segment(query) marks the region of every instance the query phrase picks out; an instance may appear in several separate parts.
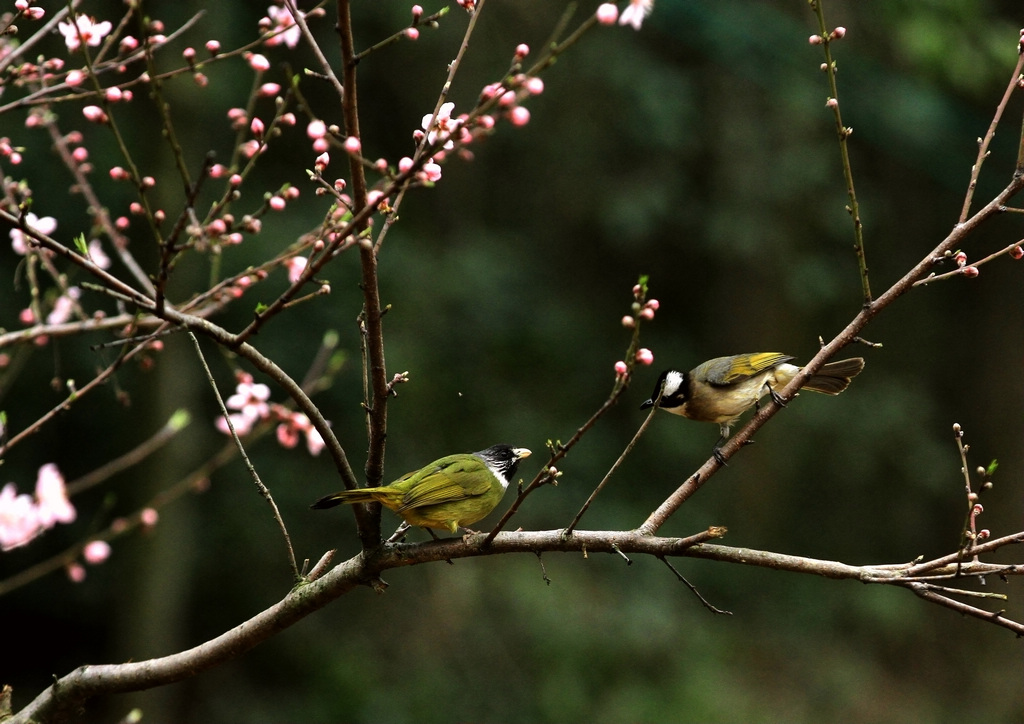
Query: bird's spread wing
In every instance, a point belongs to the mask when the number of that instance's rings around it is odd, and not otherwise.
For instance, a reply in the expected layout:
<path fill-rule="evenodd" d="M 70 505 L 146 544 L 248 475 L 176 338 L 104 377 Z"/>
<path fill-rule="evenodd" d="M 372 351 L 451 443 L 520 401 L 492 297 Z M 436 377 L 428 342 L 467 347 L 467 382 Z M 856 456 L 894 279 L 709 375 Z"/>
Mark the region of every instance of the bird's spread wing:
<path fill-rule="evenodd" d="M 457 501 L 484 494 L 490 489 L 492 474 L 483 461 L 477 458 L 467 459 L 461 455 L 458 460 L 450 461 L 442 460 L 437 466 L 405 476 L 400 480 L 407 480 L 419 476 L 403 497 L 403 501 L 397 512 L 419 507 Z"/>
<path fill-rule="evenodd" d="M 713 384 L 720 385 L 725 385 L 749 378 L 773 367 L 793 359 L 794 357 L 780 353 L 769 352 L 744 355 L 739 355 L 729 358 L 721 358 L 705 363 L 708 367 L 706 371 L 708 381 Z"/>

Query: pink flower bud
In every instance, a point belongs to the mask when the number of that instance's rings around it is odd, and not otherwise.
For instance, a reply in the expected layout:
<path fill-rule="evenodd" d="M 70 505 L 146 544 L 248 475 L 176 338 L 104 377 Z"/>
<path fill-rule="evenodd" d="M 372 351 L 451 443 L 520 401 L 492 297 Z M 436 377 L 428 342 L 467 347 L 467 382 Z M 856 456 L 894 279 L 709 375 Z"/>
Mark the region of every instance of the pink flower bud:
<path fill-rule="evenodd" d="M 409 27 L 404 30 L 404 35 L 411 40 L 417 40 L 419 36 L 420 32 L 418 28 L 413 27 Z"/>
<path fill-rule="evenodd" d="M 622 326 L 626 328 L 635 328 L 635 320 L 632 316 L 624 315 L 621 321 Z"/>
<path fill-rule="evenodd" d="M 328 153 L 324 152 L 317 157 L 314 164 L 314 168 L 318 173 L 322 173 L 330 162 L 330 158 Z"/>
<path fill-rule="evenodd" d="M 84 107 L 82 112 L 85 118 L 89 121 L 97 123 L 105 123 L 109 120 L 106 114 L 100 106 L 90 105 Z"/>
<path fill-rule="evenodd" d="M 973 278 L 978 276 L 980 272 L 976 266 L 966 266 L 961 269 L 963 275 L 970 278 Z"/>
<path fill-rule="evenodd" d="M 660 306 L 660 302 L 656 299 L 651 299 L 646 302 L 645 306 L 653 310 L 658 310 Z"/>
<path fill-rule="evenodd" d="M 413 5 L 411 10 L 413 18 L 417 19 L 421 17 L 423 13 L 423 7 L 417 4 L 418 5 Z"/>
<path fill-rule="evenodd" d="M 808 40 L 809 44 L 813 45 L 817 45 L 823 43 L 823 38 L 819 35 L 814 34 L 810 36 Z"/>
<path fill-rule="evenodd" d="M 1010 255 L 1013 259 L 1018 260 L 1024 257 L 1024 249 L 1021 245 L 1016 245 L 1009 251 Z"/>
<path fill-rule="evenodd" d="M 962 267 L 966 264 L 967 258 L 966 254 L 962 251 L 958 251 L 953 258 L 958 266 Z"/>
<path fill-rule="evenodd" d="M 655 359 L 652 351 L 646 348 L 642 348 L 636 352 L 636 361 L 645 365 L 651 365 Z"/>
<path fill-rule="evenodd" d="M 513 125 L 518 126 L 524 126 L 530 121 L 530 111 L 526 108 L 522 106 L 517 106 L 511 111 L 510 118 Z"/>
<path fill-rule="evenodd" d="M 620 360 L 616 362 L 614 366 L 615 372 L 617 377 L 621 377 L 627 374 L 628 368 L 625 362 Z"/>
<path fill-rule="evenodd" d="M 260 54 L 251 54 L 246 56 L 246 59 L 252 69 L 261 72 L 269 70 L 270 66 L 269 60 L 264 56 Z"/>
<path fill-rule="evenodd" d="M 111 551 L 111 547 L 108 542 L 101 540 L 95 540 L 87 543 L 83 550 L 83 558 L 88 563 L 94 565 L 104 562 L 110 555 Z"/>
<path fill-rule="evenodd" d="M 838 107 L 838 100 L 833 97 L 828 99 L 826 102 L 826 107 L 829 108 L 834 109 Z"/>
<path fill-rule="evenodd" d="M 219 53 L 221 46 L 220 42 L 216 40 L 208 40 L 205 45 L 206 50 L 212 55 L 216 55 Z"/>
<path fill-rule="evenodd" d="M 361 149 L 361 143 L 358 137 L 350 136 L 345 139 L 344 146 L 347 152 L 354 155 L 359 153 Z"/>
<path fill-rule="evenodd" d="M 254 136 L 258 138 L 262 137 L 264 133 L 265 128 L 264 124 L 261 119 L 257 118 L 253 118 L 250 124 L 250 129 Z"/>
<path fill-rule="evenodd" d="M 847 31 L 845 27 L 839 26 L 834 29 L 831 34 L 831 37 L 835 39 L 840 39 L 844 37 Z"/>
<path fill-rule="evenodd" d="M 525 56 L 529 55 L 530 49 L 528 45 L 522 43 L 516 46 L 515 52 L 515 56 L 520 59 L 524 58 Z"/>
<path fill-rule="evenodd" d="M 595 14 L 598 22 L 604 25 L 614 25 L 618 17 L 618 8 L 616 4 L 612 3 L 602 3 L 597 9 Z"/>
<path fill-rule="evenodd" d="M 655 310 L 646 306 L 640 311 L 639 316 L 645 320 L 652 320 L 655 315 Z"/>
<path fill-rule="evenodd" d="M 398 163 L 398 168 L 401 173 L 405 173 L 409 171 L 412 167 L 414 163 L 412 159 L 408 157 L 402 157 Z"/>

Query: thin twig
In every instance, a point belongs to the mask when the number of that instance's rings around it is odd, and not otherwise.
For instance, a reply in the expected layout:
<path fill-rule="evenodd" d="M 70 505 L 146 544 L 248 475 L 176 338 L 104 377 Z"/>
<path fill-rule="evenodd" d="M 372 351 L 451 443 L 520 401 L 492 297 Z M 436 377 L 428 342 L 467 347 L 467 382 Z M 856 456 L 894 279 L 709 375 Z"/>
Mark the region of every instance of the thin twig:
<path fill-rule="evenodd" d="M 585 502 L 565 531 L 565 535 L 571 535 L 591 504 L 636 445 L 648 427 L 658 409 L 663 390 L 659 390 L 655 402 L 647 416 L 631 440 Z"/>
<path fill-rule="evenodd" d="M 198 358 L 220 408 L 230 434 L 236 445 L 240 455 L 260 495 L 267 501 L 271 508 L 273 517 L 278 524 L 282 532 L 294 577 L 297 582 L 301 579 L 289 533 L 278 508 L 269 490 L 263 482 L 248 456 L 231 420 L 230 416 L 195 334 L 190 331 L 188 335 L 192 341 Z"/>
<path fill-rule="evenodd" d="M 682 583 L 688 587 L 691 592 L 695 595 L 705 608 L 715 614 L 732 615 L 731 611 L 720 609 L 711 604 L 698 590 L 695 586 L 688 581 L 672 564 L 665 556 L 658 557 L 676 576 Z"/>
<path fill-rule="evenodd" d="M 839 103 L 836 76 L 836 65 L 831 53 L 831 43 L 841 37 L 827 28 L 824 17 L 823 0 L 811 0 L 811 5 L 817 16 L 821 41 L 825 57 L 823 68 L 827 75 L 830 94 L 827 106 L 833 111 L 842 162 L 843 172 L 849 203 L 847 210 L 852 220 L 854 233 L 854 248 L 857 260 L 862 289 L 863 305 L 869 305 L 872 299 L 863 233 L 863 225 L 860 217 L 859 204 L 855 189 L 852 168 L 848 146 L 848 139 L 853 131 L 843 124 Z"/>

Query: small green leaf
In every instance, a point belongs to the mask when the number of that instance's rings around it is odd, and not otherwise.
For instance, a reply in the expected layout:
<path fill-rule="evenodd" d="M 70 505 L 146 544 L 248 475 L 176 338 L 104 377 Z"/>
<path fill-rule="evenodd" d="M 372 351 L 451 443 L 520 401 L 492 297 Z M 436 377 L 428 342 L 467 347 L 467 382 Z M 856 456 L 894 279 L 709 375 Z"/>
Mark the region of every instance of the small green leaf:
<path fill-rule="evenodd" d="M 993 459 L 989 464 L 986 469 L 986 477 L 990 477 L 994 474 L 998 467 L 998 463 L 997 459 Z"/>
<path fill-rule="evenodd" d="M 84 234 L 81 233 L 74 238 L 74 243 L 76 248 L 80 254 L 87 257 L 89 256 L 88 245 L 85 238 Z"/>

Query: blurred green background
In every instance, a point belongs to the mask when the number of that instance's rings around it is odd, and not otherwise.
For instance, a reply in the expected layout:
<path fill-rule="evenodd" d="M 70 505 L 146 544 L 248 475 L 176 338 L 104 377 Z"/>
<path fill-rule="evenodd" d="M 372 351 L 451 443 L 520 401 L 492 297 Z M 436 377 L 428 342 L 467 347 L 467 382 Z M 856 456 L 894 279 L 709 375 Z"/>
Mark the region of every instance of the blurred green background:
<path fill-rule="evenodd" d="M 778 349 L 806 360 L 859 310 L 860 292 L 821 51 L 806 41 L 818 26 L 806 2 L 659 0 L 643 29 L 597 28 L 543 76 L 547 92 L 528 101 L 533 120 L 478 144 L 473 162 L 448 162 L 437 188 L 411 194 L 380 258 L 389 372 L 411 373 L 389 408 L 388 479 L 445 454 L 507 441 L 535 450 L 520 475 L 533 477 L 548 439 L 567 439 L 604 399 L 629 337 L 619 324 L 637 276 L 646 273 L 662 308 L 641 339 L 656 355 L 618 405 L 566 459 L 560 485 L 537 491 L 514 522 L 530 530 L 564 527 L 637 429 L 658 370 L 732 353 Z M 680 558 L 675 564 L 725 616 L 711 615 L 657 560 L 545 555 L 548 586 L 535 556 L 497 557 L 389 571 L 387 593 L 358 590 L 239 659 L 180 684 L 94 703 L 82 721 L 113 721 L 137 705 L 149 721 L 556 722 L 930 722 L 1023 720 L 1020 643 L 1011 633 L 924 603 L 908 592 Z M 979 278 L 919 287 L 864 330 L 882 349 L 856 348 L 868 367 L 842 398 L 802 395 L 667 523 L 665 535 L 687 535 L 711 525 L 729 526 L 725 543 L 857 564 L 902 562 L 953 550 L 966 508 L 951 424 L 966 429 L 972 467 L 1001 461 L 980 522 L 997 536 L 1022 529 L 1023 407 L 1021 265 L 1005 259 L 984 267 Z M 874 290 L 882 292 L 948 233 L 958 216 L 977 147 L 1012 71 L 1022 16 L 1017 2 L 827 2 L 828 25 L 849 28 L 834 47 Z M 200 644 L 279 600 L 291 585 L 280 535 L 240 462 L 215 474 L 210 490 L 164 508 L 155 530 L 116 541 L 112 558 L 77 586 L 58 573 L 0 599 L 5 628 L 0 681 L 14 684 L 16 708 L 75 665 L 147 659 Z M 72 479 L 142 441 L 181 405 L 193 412 L 194 425 L 159 456 L 76 500 L 80 519 L 0 558 L 0 577 L 7 577 L 137 508 L 202 462 L 225 441 L 211 426 L 217 411 L 187 338 L 177 337 L 148 371 L 133 365 L 7 457 L 2 477 L 30 490 L 38 465 L 52 460 Z M 439 29 L 374 54 L 359 65 L 365 153 L 395 161 L 412 150 L 411 132 L 433 105 L 468 18 L 455 5 Z M 338 330 L 347 360 L 333 387 L 315 398 L 359 470 L 365 449 L 358 347 L 358 259 L 350 254 L 327 270 L 333 294 L 268 325 L 255 344 L 301 380 L 326 328 Z M 660 415 L 583 522 L 583 527 L 631 529 L 708 457 L 717 429 Z M 310 512 L 309 502 L 339 487 L 328 458 L 281 450 L 268 437 L 250 452 L 282 511 L 300 559 L 358 551 L 350 514 Z M 265 259 L 317 223 L 326 206 L 303 177 L 314 160 L 302 124 L 267 154 L 238 205 L 239 214 L 287 181 L 304 191 L 284 214 L 265 217 L 263 234 L 224 253 L 225 272 Z M 539 0 L 488 2 L 451 97 L 461 112 L 504 71 L 518 42 L 540 49 L 566 4 Z M 204 92 L 184 77 L 166 85 L 193 164 L 210 148 L 225 160 L 232 150 L 226 108 L 246 103 L 252 72 L 237 60 L 212 67 Z M 1 404 L 18 430 L 63 398 L 51 378 L 85 379 L 105 358 L 87 348 L 97 337 L 35 347 L 18 381 L 4 378 Z M 14 113 L 0 119 L 0 133 L 31 149 L 15 174 L 31 179 L 38 214 L 59 216 L 65 240 L 87 226 L 84 205 L 48 150 L 46 136 Z M 227 49 L 253 38 L 262 3 L 224 2 L 211 7 L 170 53 L 217 37 Z M 178 201 L 171 165 L 141 91 L 123 117 L 144 171 L 162 179 L 169 210 Z M 1015 162 L 1021 104 L 1015 97 L 979 184 L 977 208 L 1006 184 Z M 406 3 L 358 2 L 357 45 L 364 48 L 408 22 Z M 107 135 L 86 128 L 98 187 L 116 214 L 131 200 L 104 172 L 119 160 Z M 973 236 L 966 250 L 972 261 L 1022 236 L 1019 216 L 1007 213 Z M 285 283 L 277 277 L 216 320 L 236 330 Z M 1 324 L 12 330 L 29 296 L 24 283 L 0 285 Z M 155 2 L 146 7 L 171 30 L 206 3 Z M 313 62 L 307 52 L 269 49 L 272 81 Z M 327 85 L 306 79 L 303 92 L 325 121 L 340 122 Z M 178 300 L 205 283 L 207 260 L 196 258 L 179 269 Z M 1024 618 L 1022 582 L 990 579 L 988 590 L 1010 593 L 1009 616 Z M 223 390 L 231 390 L 234 361 L 205 346 Z M 155 253 L 137 224 L 132 249 L 148 265 Z M 337 58 L 329 19 L 317 26 L 330 58 Z M 97 17 L 117 18 L 121 3 L 85 7 Z M 82 126 L 73 104 L 58 108 L 67 129 Z M 0 257 L 11 281 L 19 260 L 7 249 Z"/>

